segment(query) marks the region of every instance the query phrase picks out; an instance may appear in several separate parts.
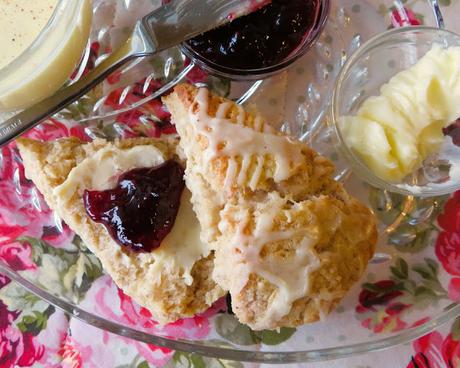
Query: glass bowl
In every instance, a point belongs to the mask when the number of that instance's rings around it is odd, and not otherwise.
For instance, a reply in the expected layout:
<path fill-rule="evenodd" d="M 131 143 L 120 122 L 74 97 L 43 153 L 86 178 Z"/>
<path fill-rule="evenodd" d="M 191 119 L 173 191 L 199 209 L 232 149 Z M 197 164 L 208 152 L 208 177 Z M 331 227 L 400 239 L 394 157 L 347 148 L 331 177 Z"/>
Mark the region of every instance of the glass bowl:
<path fill-rule="evenodd" d="M 409 175 L 401 182 L 390 182 L 381 178 L 371 170 L 357 152 L 348 145 L 339 122 L 342 116 L 354 116 L 362 105 L 369 97 L 380 95 L 380 87 L 398 73 L 411 67 L 435 45 L 444 48 L 455 46 L 460 46 L 460 36 L 454 33 L 436 28 L 420 26 L 395 29 L 386 32 L 373 38 L 363 45 L 345 64 L 338 77 L 333 95 L 332 114 L 332 121 L 340 152 L 348 161 L 355 173 L 372 185 L 387 190 L 407 195 L 426 197 L 448 194 L 460 189 L 460 147 L 455 145 L 452 137 L 445 133 L 439 151 L 427 157 L 417 171 Z"/>
<path fill-rule="evenodd" d="M 258 80 L 267 78 L 281 72 L 309 51 L 315 43 L 324 28 L 327 21 L 330 10 L 330 0 L 320 0 L 319 8 L 316 23 L 309 33 L 295 51 L 291 53 L 288 57 L 281 62 L 272 66 L 256 69 L 239 69 L 231 68 L 220 65 L 208 60 L 197 52 L 186 42 L 182 44 L 181 49 L 184 54 L 203 70 L 213 75 L 224 78 L 234 80 Z"/>
<path fill-rule="evenodd" d="M 10 63 L 0 70 L 0 112 L 12 111 L 24 108 L 52 94 L 64 84 L 75 69 L 81 58 L 89 37 L 92 14 L 91 0 L 60 0 L 57 5 L 52 16 L 44 28 L 30 46 Z"/>

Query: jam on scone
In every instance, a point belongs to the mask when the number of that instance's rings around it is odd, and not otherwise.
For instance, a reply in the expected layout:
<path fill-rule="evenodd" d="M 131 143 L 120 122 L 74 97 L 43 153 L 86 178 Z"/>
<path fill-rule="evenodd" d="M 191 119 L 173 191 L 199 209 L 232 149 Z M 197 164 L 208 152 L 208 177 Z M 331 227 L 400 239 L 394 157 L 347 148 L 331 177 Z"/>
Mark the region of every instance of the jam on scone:
<path fill-rule="evenodd" d="M 173 160 L 169 160 L 154 168 L 140 168 L 134 169 L 121 175 L 115 188 L 103 191 L 97 191 L 85 190 L 83 197 L 86 210 L 90 218 L 94 221 L 104 225 L 114 240 L 122 246 L 126 246 L 135 251 L 152 251 L 159 247 L 164 238 L 169 234 L 173 226 L 179 209 L 181 196 L 185 186 L 183 178 L 184 171 L 180 164 Z"/>

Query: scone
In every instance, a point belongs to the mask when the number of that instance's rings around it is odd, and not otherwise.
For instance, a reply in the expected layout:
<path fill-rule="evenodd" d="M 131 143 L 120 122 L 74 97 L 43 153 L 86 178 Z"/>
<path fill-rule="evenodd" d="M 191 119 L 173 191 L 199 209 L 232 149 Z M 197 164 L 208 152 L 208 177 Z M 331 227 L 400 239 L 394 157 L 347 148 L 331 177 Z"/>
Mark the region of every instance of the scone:
<path fill-rule="evenodd" d="M 332 177 L 334 167 L 329 161 L 301 143 L 275 131 L 260 116 L 252 114 L 230 101 L 189 85 L 180 85 L 164 100 L 170 111 L 181 139 L 180 145 L 187 160 L 186 183 L 192 194 L 192 202 L 202 227 L 202 237 L 215 251 L 215 263 L 213 277 L 222 288 L 230 292 L 234 311 L 239 320 L 255 330 L 291 327 L 315 321 L 328 314 L 365 271 L 368 261 L 373 255 L 377 239 L 376 222 L 373 214 L 368 208 L 349 195 Z"/>
<path fill-rule="evenodd" d="M 67 138 L 52 142 L 41 142 L 28 139 L 18 139 L 18 145 L 24 163 L 26 175 L 35 183 L 49 205 L 82 239 L 87 246 L 100 260 L 105 270 L 122 290 L 140 304 L 152 311 L 154 318 L 163 324 L 194 315 L 207 309 L 219 298 L 224 295 L 223 291 L 212 279 L 214 256 L 208 245 L 200 241 L 200 227 L 191 207 L 190 194 L 187 190 L 183 190 L 180 205 L 174 225 L 159 247 L 150 251 L 136 251 L 121 245 L 112 238 L 104 225 L 94 222 L 88 215 L 82 198 L 85 190 L 106 190 L 111 188 L 121 174 L 137 168 L 154 167 L 169 159 L 179 160 L 176 151 L 177 141 L 173 139 L 163 141 L 147 138 L 128 139 L 111 142 L 99 139 L 87 144 L 75 138 Z"/>

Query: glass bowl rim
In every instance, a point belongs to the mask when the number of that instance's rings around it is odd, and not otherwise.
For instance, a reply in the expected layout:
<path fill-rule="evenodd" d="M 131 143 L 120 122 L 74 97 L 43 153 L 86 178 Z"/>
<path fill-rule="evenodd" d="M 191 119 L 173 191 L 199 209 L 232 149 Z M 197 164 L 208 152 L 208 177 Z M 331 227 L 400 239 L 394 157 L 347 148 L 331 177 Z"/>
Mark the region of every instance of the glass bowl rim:
<path fill-rule="evenodd" d="M 339 102 L 342 97 L 340 92 L 345 79 L 356 63 L 364 57 L 370 49 L 374 48 L 380 43 L 396 35 L 403 34 L 418 33 L 422 32 L 443 34 L 458 38 L 460 44 L 460 35 L 454 32 L 439 28 L 420 25 L 422 26 L 408 26 L 392 29 L 377 35 L 367 41 L 347 60 L 340 71 L 335 83 L 332 95 L 331 112 L 331 119 L 334 133 L 338 141 L 338 149 L 346 158 L 355 173 L 370 184 L 382 189 L 408 196 L 416 196 L 421 198 L 438 196 L 451 194 L 460 188 L 460 183 L 451 185 L 441 188 L 431 188 L 412 190 L 406 189 L 379 177 L 370 170 L 346 143 L 338 124 L 339 118 Z M 415 188 L 424 188 L 418 186 Z"/>
<path fill-rule="evenodd" d="M 61 35 L 60 40 L 65 39 L 73 29 L 74 24 L 79 21 L 79 17 L 72 16 L 78 11 L 85 0 L 58 0 L 55 8 L 50 18 L 44 27 L 30 45 L 13 60 L 4 67 L 0 69 L 0 81 L 6 76 L 7 76 L 24 65 L 28 60 L 29 56 L 32 54 L 44 44 L 47 39 L 47 37 L 54 28 L 56 28 L 60 21 L 63 20 L 58 16 L 64 11 L 71 20 L 71 26 L 67 27 L 67 31 Z M 38 65 L 35 71 L 39 71 L 42 65 Z M 60 41 L 53 50 L 53 52 L 59 47 Z M 67 13 L 68 9 L 72 12 Z"/>
<path fill-rule="evenodd" d="M 289 56 L 277 64 L 266 67 L 255 69 L 242 69 L 223 67 L 207 60 L 202 56 L 197 53 L 185 42 L 180 45 L 181 51 L 194 63 L 209 73 L 218 76 L 233 80 L 252 80 L 263 79 L 279 73 L 303 56 L 311 49 L 316 42 L 326 26 L 329 16 L 331 8 L 331 0 L 320 0 L 320 4 L 321 8 L 318 17 L 318 22 L 312 30 L 308 38 Z"/>
<path fill-rule="evenodd" d="M 115 334 L 142 342 L 170 349 L 192 353 L 213 358 L 245 362 L 278 364 L 297 363 L 308 363 L 340 359 L 356 355 L 388 349 L 414 340 L 431 332 L 460 315 L 460 303 L 452 303 L 444 308 L 445 312 L 421 325 L 409 328 L 394 336 L 383 337 L 371 342 L 364 342 L 341 346 L 299 351 L 255 351 L 215 346 L 207 346 L 199 341 L 189 341 L 164 337 L 153 335 L 110 321 L 106 318 L 95 315 L 38 287 L 0 260 L 0 272 L 19 284 L 30 292 L 62 311 L 82 322 Z"/>

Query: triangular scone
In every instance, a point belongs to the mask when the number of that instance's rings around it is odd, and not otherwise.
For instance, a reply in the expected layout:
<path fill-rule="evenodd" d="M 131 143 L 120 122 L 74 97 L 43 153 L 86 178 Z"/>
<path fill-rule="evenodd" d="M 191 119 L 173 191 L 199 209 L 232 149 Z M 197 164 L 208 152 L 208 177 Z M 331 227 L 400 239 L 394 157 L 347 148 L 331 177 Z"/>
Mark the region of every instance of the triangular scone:
<path fill-rule="evenodd" d="M 46 143 L 25 139 L 18 140 L 18 145 L 24 163 L 26 175 L 35 183 L 49 205 L 82 239 L 87 246 L 100 260 L 104 268 L 122 290 L 140 304 L 152 311 L 155 319 L 162 323 L 172 322 L 181 318 L 192 316 L 209 308 L 224 293 L 211 278 L 214 256 L 209 247 L 199 240 L 199 225 L 190 206 L 190 193 L 185 189 L 182 198 L 181 205 L 174 227 L 160 247 L 150 252 L 135 252 L 117 244 L 110 236 L 104 226 L 92 221 L 86 213 L 82 197 L 84 189 L 98 189 L 90 187 L 97 185 L 106 186 L 108 180 L 116 180 L 116 175 L 133 168 L 150 166 L 154 156 L 160 155 L 165 159 L 177 159 L 175 140 L 166 141 L 144 138 L 120 140 L 112 143 L 99 139 L 87 144 L 73 138 L 69 138 Z M 183 243 L 177 239 L 188 237 Z"/>
<path fill-rule="evenodd" d="M 261 117 L 247 112 L 232 102 L 188 85 L 176 86 L 173 93 L 164 99 L 171 113 L 181 139 L 180 145 L 187 159 L 186 182 L 192 193 L 192 202 L 202 226 L 203 237 L 217 251 L 213 276 L 220 286 L 231 292 L 233 309 L 240 321 L 257 330 L 299 325 L 315 321 L 329 313 L 351 287 L 362 275 L 374 252 L 377 236 L 374 216 L 368 208 L 347 194 L 342 185 L 331 178 L 334 168 L 329 161 L 301 143 L 277 132 L 263 121 Z"/>

